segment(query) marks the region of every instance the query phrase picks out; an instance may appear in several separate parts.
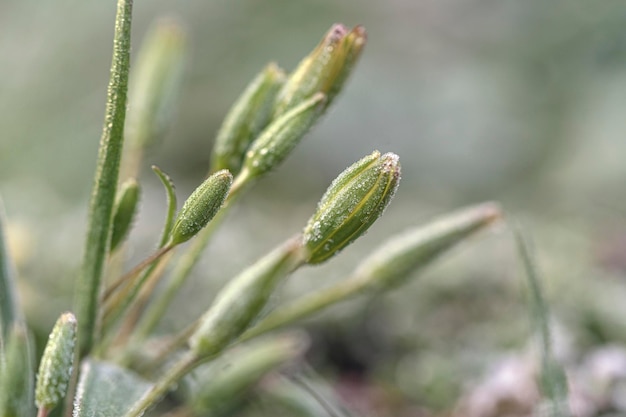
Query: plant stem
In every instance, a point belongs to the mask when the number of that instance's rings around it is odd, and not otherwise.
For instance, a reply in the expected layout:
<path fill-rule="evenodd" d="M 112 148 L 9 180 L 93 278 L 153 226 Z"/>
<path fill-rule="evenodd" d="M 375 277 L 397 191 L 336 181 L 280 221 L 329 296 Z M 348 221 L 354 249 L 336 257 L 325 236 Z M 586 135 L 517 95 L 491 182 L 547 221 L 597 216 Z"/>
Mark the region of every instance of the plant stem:
<path fill-rule="evenodd" d="M 199 358 L 191 352 L 187 352 L 179 361 L 174 364 L 138 402 L 134 404 L 130 411 L 126 413 L 124 417 L 139 417 L 143 415 L 147 409 L 159 400 L 175 384 L 185 375 L 199 365 L 211 359 L 209 358 Z"/>
<path fill-rule="evenodd" d="M 104 125 L 99 147 L 98 162 L 89 212 L 89 221 L 83 262 L 76 292 L 76 309 L 79 326 L 79 351 L 81 357 L 89 353 L 97 336 L 97 326 L 102 276 L 107 253 L 112 219 L 112 211 L 116 194 L 123 143 L 123 134 L 126 110 L 128 79 L 130 65 L 131 25 L 133 0 L 118 0 L 115 28 L 113 54 L 108 91 Z"/>

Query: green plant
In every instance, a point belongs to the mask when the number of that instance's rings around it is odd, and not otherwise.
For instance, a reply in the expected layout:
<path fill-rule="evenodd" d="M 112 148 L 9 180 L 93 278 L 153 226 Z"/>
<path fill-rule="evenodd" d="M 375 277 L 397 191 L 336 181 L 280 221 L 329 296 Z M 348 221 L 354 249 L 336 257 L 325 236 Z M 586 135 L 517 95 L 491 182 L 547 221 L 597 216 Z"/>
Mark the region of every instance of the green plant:
<path fill-rule="evenodd" d="M 339 283 L 270 309 L 268 303 L 279 283 L 302 266 L 324 263 L 360 236 L 382 215 L 400 182 L 400 164 L 396 154 L 374 152 L 353 164 L 333 181 L 303 231 L 290 238 L 227 283 L 204 314 L 176 336 L 154 339 L 154 330 L 179 288 L 183 285 L 220 222 L 242 193 L 282 162 L 328 108 L 348 78 L 366 42 L 365 31 L 360 25 L 351 30 L 335 24 L 315 49 L 287 76 L 274 63 L 267 66 L 250 84 L 228 114 L 217 137 L 208 177 L 178 209 L 172 180 L 157 167 L 153 167 L 168 195 L 168 209 L 158 247 L 150 257 L 121 276 L 105 276 L 113 253 L 122 251 L 135 214 L 140 188 L 136 177 L 145 147 L 153 143 L 167 122 L 184 55 L 184 36 L 174 22 L 163 22 L 157 25 L 142 50 L 130 96 L 130 115 L 126 118 L 133 0 L 118 0 L 113 56 L 106 112 L 91 203 L 83 264 L 77 281 L 74 312 L 63 314 L 52 332 L 37 374 L 36 390 L 31 338 L 14 293 L 15 274 L 0 238 L 0 412 L 5 417 L 32 415 L 35 403 L 41 417 L 61 408 L 77 417 L 97 415 L 136 417 L 157 406 L 168 392 L 179 386 L 177 399 L 155 410 L 164 415 L 219 415 L 236 406 L 238 396 L 267 373 L 298 359 L 306 348 L 306 338 L 299 332 L 272 333 L 334 304 L 355 297 L 380 293 L 405 283 L 413 272 L 428 264 L 454 245 L 502 217 L 497 204 L 488 203 L 465 209 L 392 238 L 360 262 L 354 273 Z M 189 240 L 169 277 L 163 273 L 178 245 Z M 274 396 L 298 403 L 302 391 L 290 386 Z M 155 291 L 157 281 L 166 281 L 162 292 Z M 0 237 L 4 219 L 0 219 Z"/>

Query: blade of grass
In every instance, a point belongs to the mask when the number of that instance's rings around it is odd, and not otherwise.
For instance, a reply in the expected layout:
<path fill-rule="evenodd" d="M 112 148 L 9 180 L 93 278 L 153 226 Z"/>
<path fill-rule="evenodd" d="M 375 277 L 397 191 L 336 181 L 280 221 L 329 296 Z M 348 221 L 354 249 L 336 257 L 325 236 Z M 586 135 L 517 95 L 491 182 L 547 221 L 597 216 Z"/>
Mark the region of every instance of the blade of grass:
<path fill-rule="evenodd" d="M 131 40 L 131 23 L 133 0 L 118 0 L 115 28 L 113 54 L 107 97 L 105 118 L 98 155 L 98 162 L 90 205 L 88 229 L 83 262 L 75 296 L 75 301 L 79 327 L 79 351 L 81 357 L 89 353 L 97 337 L 97 326 L 101 286 L 104 264 L 107 254 L 112 212 L 118 182 L 120 161 L 122 153 L 124 128 L 126 109 Z"/>
<path fill-rule="evenodd" d="M 15 270 L 12 264 L 6 247 L 4 227 L 6 223 L 2 201 L 0 198 L 0 346 L 2 346 L 2 342 L 8 340 L 8 336 L 14 322 L 21 320 L 21 314 L 18 307 L 17 294 L 15 288 Z"/>
<path fill-rule="evenodd" d="M 515 223 L 512 228 L 518 252 L 522 260 L 529 289 L 529 310 L 531 314 L 533 329 L 539 336 L 541 360 L 541 379 L 540 388 L 548 403 L 547 415 L 554 417 L 570 417 L 567 404 L 568 394 L 567 382 L 564 370 L 554 357 L 551 333 L 549 323 L 549 312 L 540 282 L 541 278 L 529 239 L 520 226 Z"/>

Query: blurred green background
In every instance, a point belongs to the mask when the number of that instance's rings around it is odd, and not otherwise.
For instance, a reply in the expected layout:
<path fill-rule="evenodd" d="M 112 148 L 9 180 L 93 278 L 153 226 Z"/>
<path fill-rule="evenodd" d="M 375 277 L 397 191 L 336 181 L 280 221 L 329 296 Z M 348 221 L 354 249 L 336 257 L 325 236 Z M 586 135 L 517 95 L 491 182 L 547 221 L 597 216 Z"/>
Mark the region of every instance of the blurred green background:
<path fill-rule="evenodd" d="M 369 41 L 354 75 L 329 113 L 288 160 L 246 197 L 217 237 L 163 330 L 170 329 L 202 312 L 221 282 L 303 226 L 329 182 L 345 167 L 375 149 L 399 153 L 404 176 L 396 200 L 372 231 L 330 264 L 298 274 L 284 290 L 286 298 L 341 278 L 382 238 L 463 205 L 484 200 L 498 200 L 533 235 L 548 299 L 564 336 L 563 360 L 577 363 L 595 346 L 626 341 L 626 136 L 626 5 L 623 1 L 555 0 L 225 1 L 136 1 L 133 28 L 135 52 L 152 21 L 165 15 L 179 19 L 185 25 L 191 47 L 176 119 L 164 141 L 146 156 L 147 165 L 156 163 L 175 180 L 181 201 L 206 175 L 213 137 L 229 107 L 250 79 L 272 59 L 290 71 L 334 22 L 365 25 Z M 10 238 L 22 280 L 21 289 L 31 322 L 45 335 L 60 311 L 71 306 L 71 283 L 81 259 L 86 207 L 92 180 L 108 82 L 115 1 L 0 1 L 0 189 L 10 222 Z M 519 352 L 531 338 L 525 303 L 525 284 L 510 234 L 503 228 L 476 239 L 427 272 L 421 281 L 409 284 L 408 290 L 334 310 L 311 324 L 312 329 L 344 344 L 371 339 L 365 352 L 347 352 L 417 403 L 432 408 L 449 408 L 464 389 L 464 381 L 485 372 L 486 365 L 507 351 Z M 146 255 L 157 239 L 164 210 L 164 194 L 146 166 L 142 178 L 146 190 L 130 251 L 134 260 Z"/>

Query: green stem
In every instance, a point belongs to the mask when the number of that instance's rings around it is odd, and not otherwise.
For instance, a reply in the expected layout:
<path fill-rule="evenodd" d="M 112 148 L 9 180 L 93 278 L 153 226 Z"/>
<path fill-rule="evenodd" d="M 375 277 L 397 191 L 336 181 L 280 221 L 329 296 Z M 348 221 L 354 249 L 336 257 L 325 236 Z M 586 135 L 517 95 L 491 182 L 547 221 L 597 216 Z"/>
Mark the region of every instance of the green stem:
<path fill-rule="evenodd" d="M 153 405 L 162 398 L 164 394 L 184 376 L 199 365 L 211 359 L 209 358 L 199 358 L 191 352 L 188 352 L 168 370 L 166 374 L 162 376 L 142 398 L 126 413 L 124 417 L 139 417 L 143 415 L 147 409 Z"/>
<path fill-rule="evenodd" d="M 363 289 L 361 281 L 355 276 L 351 279 L 347 280 L 308 296 L 299 299 L 288 305 L 278 308 L 269 314 L 256 325 L 248 330 L 240 337 L 239 341 L 243 342 L 288 324 L 293 323 L 301 319 L 317 312 L 331 305 L 360 294 Z"/>
<path fill-rule="evenodd" d="M 123 144 L 123 133 L 126 111 L 128 76 L 130 64 L 131 24 L 133 0 L 118 0 L 114 39 L 113 56 L 109 82 L 105 118 L 98 156 L 98 162 L 89 212 L 89 222 L 84 257 L 76 292 L 76 309 L 79 326 L 79 351 L 81 357 L 89 353 L 97 336 L 97 326 L 100 298 L 101 284 L 105 260 L 107 256 L 112 214 L 119 174 L 119 168 Z"/>

